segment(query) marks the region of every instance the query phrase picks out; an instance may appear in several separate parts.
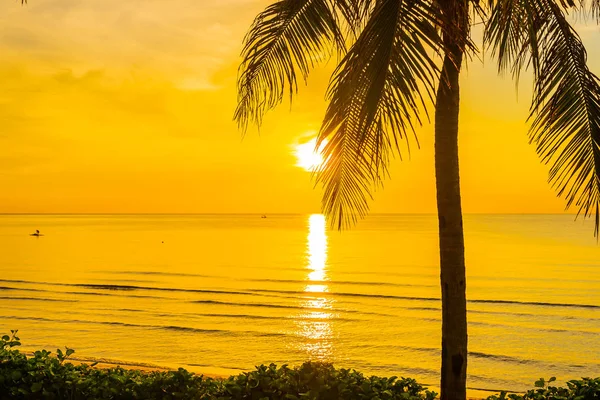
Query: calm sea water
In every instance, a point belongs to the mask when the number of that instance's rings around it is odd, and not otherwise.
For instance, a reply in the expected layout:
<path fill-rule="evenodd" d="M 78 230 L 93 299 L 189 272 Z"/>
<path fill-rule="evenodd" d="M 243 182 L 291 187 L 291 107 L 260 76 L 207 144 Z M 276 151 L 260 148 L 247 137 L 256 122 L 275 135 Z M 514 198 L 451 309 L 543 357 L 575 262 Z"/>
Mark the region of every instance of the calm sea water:
<path fill-rule="evenodd" d="M 322 215 L 259 215 L 14 216 L 0 215 L 0 332 L 19 329 L 25 349 L 73 347 L 80 358 L 184 368 L 201 373 L 237 374 L 260 363 L 298 364 L 308 359 L 328 361 L 371 374 L 410 376 L 433 386 L 437 385 L 441 321 L 436 216 L 374 215 L 344 234 L 329 231 Z M 470 347 L 469 388 L 525 390 L 539 377 L 557 376 L 561 380 L 600 375 L 600 249 L 592 234 L 592 222 L 573 222 L 573 216 L 541 215 L 471 215 L 465 219 L 467 254 Z M 27 235 L 37 229 L 46 235 L 38 238 Z"/>

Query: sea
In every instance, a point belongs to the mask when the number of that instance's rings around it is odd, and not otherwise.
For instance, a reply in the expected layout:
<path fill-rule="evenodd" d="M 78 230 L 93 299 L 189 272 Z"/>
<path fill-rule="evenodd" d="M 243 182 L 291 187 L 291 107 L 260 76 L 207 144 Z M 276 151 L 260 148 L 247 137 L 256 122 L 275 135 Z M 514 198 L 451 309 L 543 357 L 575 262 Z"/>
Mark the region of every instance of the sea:
<path fill-rule="evenodd" d="M 437 222 L 436 215 L 370 215 L 348 231 L 331 230 L 324 215 L 219 215 L 0 215 L 0 335 L 18 328 L 23 350 L 74 348 L 76 360 L 110 362 L 133 368 L 137 366 L 184 368 L 197 373 L 224 375 L 239 374 L 261 364 L 298 365 L 307 360 L 330 362 L 340 368 L 353 368 L 367 375 L 411 377 L 435 390 L 439 383 L 441 324 Z M 465 215 L 469 339 L 468 386 L 472 392 L 525 391 L 539 378 L 555 376 L 560 384 L 571 379 L 600 376 L 600 247 L 594 235 L 593 221 L 575 220 L 573 215 Z M 43 236 L 29 236 L 37 229 Z"/>

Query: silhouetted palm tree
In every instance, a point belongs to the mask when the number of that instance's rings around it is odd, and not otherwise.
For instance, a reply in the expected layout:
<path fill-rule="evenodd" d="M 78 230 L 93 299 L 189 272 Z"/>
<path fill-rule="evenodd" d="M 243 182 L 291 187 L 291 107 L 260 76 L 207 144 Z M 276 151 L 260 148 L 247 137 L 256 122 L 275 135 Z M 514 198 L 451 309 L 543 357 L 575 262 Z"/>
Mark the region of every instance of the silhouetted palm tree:
<path fill-rule="evenodd" d="M 408 145 L 416 124 L 420 124 L 429 104 L 435 104 L 435 162 L 439 233 L 442 301 L 441 399 L 460 400 L 466 397 L 467 336 L 464 247 L 458 160 L 459 77 L 464 56 L 478 52 L 471 38 L 471 27 L 477 19 L 485 24 L 484 41 L 498 61 L 499 71 L 510 71 L 515 78 L 527 67 L 533 70 L 535 80 L 531 113 L 530 137 L 543 161 L 553 163 L 548 178 L 569 206 L 574 205 L 586 216 L 595 215 L 595 233 L 598 234 L 600 195 L 600 80 L 587 67 L 585 50 L 579 37 L 565 17 L 570 12 L 592 14 L 597 21 L 600 17 L 600 0 L 472 0 L 279 0 L 259 14 L 246 37 L 238 85 L 238 105 L 234 116 L 243 131 L 250 121 L 260 125 L 264 113 L 281 103 L 286 93 L 291 97 L 296 93 L 298 80 L 306 78 L 314 64 L 337 51 L 342 57 L 332 77 L 327 94 L 329 103 L 318 139 L 319 144 L 327 142 L 323 150 L 326 162 L 316 177 L 324 186 L 323 209 L 339 229 L 367 214 L 370 194 L 386 175 L 391 154 L 400 153 L 401 143 Z"/>

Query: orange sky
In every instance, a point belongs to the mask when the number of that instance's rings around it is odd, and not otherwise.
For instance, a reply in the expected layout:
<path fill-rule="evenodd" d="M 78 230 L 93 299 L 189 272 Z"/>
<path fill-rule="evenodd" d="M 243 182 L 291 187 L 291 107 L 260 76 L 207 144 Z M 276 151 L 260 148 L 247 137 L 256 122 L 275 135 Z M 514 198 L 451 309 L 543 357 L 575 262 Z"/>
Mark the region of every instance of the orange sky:
<path fill-rule="evenodd" d="M 333 61 L 317 70 L 290 109 L 286 104 L 267 116 L 259 136 L 253 129 L 243 141 L 232 119 L 235 103 L 235 80 L 241 41 L 249 23 L 268 1 L 261 0 L 188 0 L 129 2 L 110 0 L 31 0 L 26 7 L 15 1 L 0 2 L 0 119 L 2 126 L 0 133 L 0 212 L 157 212 L 161 213 L 246 212 L 318 212 L 321 192 L 313 189 L 309 173 L 295 166 L 293 144 L 307 139 L 307 135 L 318 128 L 325 108 L 324 93 Z M 464 210 L 468 212 L 562 212 L 564 201 L 556 199 L 546 182 L 546 167 L 539 163 L 533 147 L 527 144 L 526 118 L 530 100 L 530 79 L 524 78 L 517 96 L 511 79 L 497 77 L 495 65 L 488 60 L 484 68 L 478 61 L 470 64 L 463 77 L 460 143 Z M 435 212 L 432 127 L 426 126 L 418 132 L 422 146 L 409 160 L 395 162 L 385 189 L 377 193 L 372 212 Z M 600 75 L 600 28 L 592 23 L 577 25 L 587 46 L 592 70 Z"/>

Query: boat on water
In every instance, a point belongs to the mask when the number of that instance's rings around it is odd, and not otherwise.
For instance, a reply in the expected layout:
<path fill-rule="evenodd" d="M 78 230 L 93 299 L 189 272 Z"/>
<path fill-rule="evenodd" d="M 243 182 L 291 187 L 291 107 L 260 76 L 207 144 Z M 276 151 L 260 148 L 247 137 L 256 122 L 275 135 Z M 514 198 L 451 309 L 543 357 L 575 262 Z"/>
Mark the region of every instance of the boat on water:
<path fill-rule="evenodd" d="M 36 230 L 35 233 L 30 234 L 30 236 L 41 237 L 39 236 L 43 236 L 45 235 L 41 234 L 39 230 Z"/>

